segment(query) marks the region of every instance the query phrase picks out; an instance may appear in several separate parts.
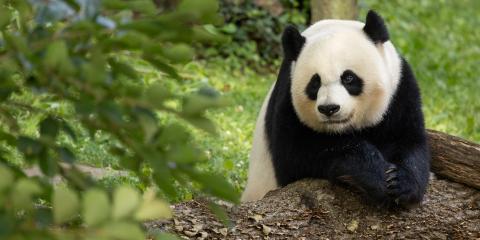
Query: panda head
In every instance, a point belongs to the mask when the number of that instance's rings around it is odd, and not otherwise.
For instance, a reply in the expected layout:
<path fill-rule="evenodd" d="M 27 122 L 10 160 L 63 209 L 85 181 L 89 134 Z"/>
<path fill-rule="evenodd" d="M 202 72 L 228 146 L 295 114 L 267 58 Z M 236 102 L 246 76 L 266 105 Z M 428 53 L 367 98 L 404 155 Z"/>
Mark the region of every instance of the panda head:
<path fill-rule="evenodd" d="M 377 124 L 382 120 L 399 81 L 401 62 L 396 50 L 390 42 L 388 32 L 382 18 L 373 11 L 369 11 L 365 24 L 357 21 L 335 20 L 323 20 L 311 26 L 301 34 L 292 26 L 286 28 L 282 37 L 285 61 L 290 64 L 291 93 L 294 109 L 301 122 L 318 132 L 340 133 L 354 129 L 360 129 Z"/>

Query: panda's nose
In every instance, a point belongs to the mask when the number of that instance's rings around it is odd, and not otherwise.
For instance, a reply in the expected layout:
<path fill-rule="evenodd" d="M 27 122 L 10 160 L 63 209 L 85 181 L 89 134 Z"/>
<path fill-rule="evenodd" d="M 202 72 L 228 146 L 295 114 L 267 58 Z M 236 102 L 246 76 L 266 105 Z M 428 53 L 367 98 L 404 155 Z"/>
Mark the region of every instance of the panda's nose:
<path fill-rule="evenodd" d="M 339 105 L 333 104 L 329 104 L 327 105 L 319 105 L 318 107 L 318 111 L 323 114 L 327 116 L 328 117 L 332 116 L 334 114 L 339 111 L 340 107 Z"/>

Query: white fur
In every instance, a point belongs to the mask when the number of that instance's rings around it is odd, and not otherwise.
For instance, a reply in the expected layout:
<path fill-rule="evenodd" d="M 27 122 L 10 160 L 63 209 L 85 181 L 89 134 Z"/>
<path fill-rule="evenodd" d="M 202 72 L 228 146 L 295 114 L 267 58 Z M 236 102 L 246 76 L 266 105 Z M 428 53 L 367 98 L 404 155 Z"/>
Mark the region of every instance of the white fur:
<path fill-rule="evenodd" d="M 383 44 L 373 45 L 362 30 L 364 23 L 355 21 L 337 20 L 323 20 L 307 28 L 302 34 L 306 39 L 306 43 L 297 60 L 291 64 L 292 86 L 291 92 L 294 108 L 301 121 L 314 130 L 340 132 L 350 127 L 359 128 L 373 125 L 381 120 L 396 89 L 400 76 L 400 59 L 392 43 L 388 41 Z M 273 88 L 272 87 L 263 104 L 257 120 L 250 157 L 249 176 L 246 188 L 242 196 L 242 201 L 251 201 L 260 199 L 269 191 L 276 189 L 278 185 L 276 180 L 270 153 L 267 146 L 265 128 L 265 116 L 267 107 Z M 340 76 L 346 68 L 352 70 L 364 80 L 363 94 L 353 98 L 340 83 Z M 328 125 L 321 122 L 326 119 L 316 110 L 319 104 L 339 104 L 342 108 L 334 117 L 339 120 L 347 117 L 353 113 L 352 120 L 345 124 L 334 124 Z M 318 92 L 316 101 L 309 100 L 305 94 L 305 88 L 311 78 L 317 72 L 321 77 L 322 85 Z"/>
<path fill-rule="evenodd" d="M 263 104 L 257 119 L 252 148 L 250 155 L 249 166 L 249 175 L 246 187 L 241 199 L 242 202 L 248 201 L 252 201 L 260 199 L 269 191 L 277 188 L 278 187 L 274 172 L 270 154 L 268 150 L 265 133 L 265 118 L 268 102 L 273 88 L 272 86 Z"/>
<path fill-rule="evenodd" d="M 373 44 L 362 30 L 364 24 L 360 22 L 340 20 L 325 20 L 314 24 L 301 34 L 306 38 L 306 42 L 292 70 L 292 86 L 291 91 L 294 108 L 301 121 L 312 129 L 322 132 L 341 132 L 350 128 L 359 129 L 374 125 L 381 120 L 389 105 L 391 98 L 395 91 L 400 77 L 400 59 L 393 46 L 389 40 L 383 44 Z M 346 69 L 351 70 L 364 80 L 364 86 L 361 96 L 351 96 L 340 82 L 340 77 Z M 317 95 L 317 101 L 312 101 L 306 96 L 305 89 L 313 74 L 319 74 L 321 81 L 321 86 Z M 317 105 L 334 104 L 340 105 L 340 110 L 333 117 L 329 118 L 318 112 Z M 339 121 L 349 119 L 347 123 L 325 123 L 330 120 Z"/>

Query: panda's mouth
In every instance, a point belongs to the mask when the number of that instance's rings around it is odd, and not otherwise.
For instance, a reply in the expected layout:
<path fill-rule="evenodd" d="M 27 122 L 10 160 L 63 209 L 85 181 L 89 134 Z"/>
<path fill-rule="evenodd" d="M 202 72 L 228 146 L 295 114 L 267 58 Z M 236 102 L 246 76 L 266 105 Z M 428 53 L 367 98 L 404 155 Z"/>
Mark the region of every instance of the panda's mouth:
<path fill-rule="evenodd" d="M 324 121 L 323 122 L 323 123 L 328 124 L 343 124 L 348 122 L 352 119 L 353 115 L 353 112 L 346 117 L 347 118 L 336 120 L 338 119 L 331 119 Z"/>

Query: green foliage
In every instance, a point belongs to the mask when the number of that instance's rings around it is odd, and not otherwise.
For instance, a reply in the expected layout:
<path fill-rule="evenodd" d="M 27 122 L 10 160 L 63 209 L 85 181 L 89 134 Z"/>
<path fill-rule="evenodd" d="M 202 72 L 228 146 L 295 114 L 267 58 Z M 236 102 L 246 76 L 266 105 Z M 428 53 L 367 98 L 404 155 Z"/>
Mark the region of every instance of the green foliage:
<path fill-rule="evenodd" d="M 277 60 L 281 57 L 282 53 L 280 40 L 283 30 L 287 24 L 294 24 L 301 28 L 305 27 L 305 16 L 301 9 L 298 9 L 298 1 L 281 1 L 281 5 L 285 9 L 277 16 L 260 6 L 252 0 L 238 1 L 222 0 L 220 6 L 221 14 L 225 20 L 226 24 L 218 30 L 231 38 L 230 42 L 219 47 L 209 48 L 206 54 L 230 56 L 234 55 L 243 59 L 252 67 L 262 70 L 262 68 L 269 67 L 268 70 L 274 70 L 271 66 L 271 60 Z"/>
<path fill-rule="evenodd" d="M 223 41 L 223 36 L 213 33 L 213 24 L 220 23 L 217 14 L 218 6 L 215 0 L 203 1 L 183 0 L 176 9 L 168 12 L 159 12 L 151 0 L 124 1 L 120 0 L 54 0 L 48 1 L 0 0 L 0 172 L 2 176 L 0 183 L 0 238 L 35 238 L 39 236 L 49 239 L 81 238 L 122 239 L 144 239 L 145 235 L 139 225 L 140 221 L 171 217 L 170 207 L 159 196 L 174 198 L 179 191 L 175 188 L 180 184 L 235 203 L 239 195 L 228 182 L 217 174 L 200 170 L 198 166 L 206 157 L 192 138 L 187 123 L 211 134 L 215 132 L 214 124 L 206 115 L 206 110 L 226 106 L 230 102 L 206 85 L 192 92 L 175 92 L 171 86 L 183 86 L 185 78 L 177 72 L 178 64 L 191 61 L 194 54 L 192 43 Z M 118 168 L 128 169 L 140 180 L 143 193 L 128 186 L 104 187 L 75 167 L 80 156 L 75 146 L 98 141 L 98 137 L 109 143 L 100 146 L 104 154 L 116 160 Z M 18 167 L 38 165 L 43 177 L 27 177 Z M 52 187 L 51 178 L 59 174 L 67 186 Z M 147 78 L 140 66 L 156 70 L 156 78 Z M 20 154 L 20 161 L 10 158 Z"/>
<path fill-rule="evenodd" d="M 480 78 L 478 74 L 478 59 L 480 59 L 480 31 L 473 31 L 480 23 L 480 18 L 472 16 L 478 13 L 480 9 L 480 2 L 473 0 L 447 1 L 435 1 L 431 0 L 415 1 L 399 0 L 386 2 L 371 0 L 365 1 L 360 15 L 364 17 L 368 8 L 375 9 L 384 16 L 388 24 L 393 42 L 412 66 L 420 85 L 422 95 L 423 107 L 427 127 L 459 136 L 478 142 L 480 141 L 480 101 L 478 101 L 478 89 L 480 89 Z"/>

